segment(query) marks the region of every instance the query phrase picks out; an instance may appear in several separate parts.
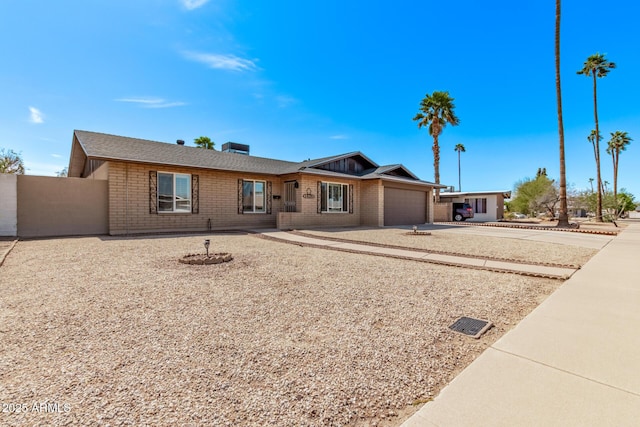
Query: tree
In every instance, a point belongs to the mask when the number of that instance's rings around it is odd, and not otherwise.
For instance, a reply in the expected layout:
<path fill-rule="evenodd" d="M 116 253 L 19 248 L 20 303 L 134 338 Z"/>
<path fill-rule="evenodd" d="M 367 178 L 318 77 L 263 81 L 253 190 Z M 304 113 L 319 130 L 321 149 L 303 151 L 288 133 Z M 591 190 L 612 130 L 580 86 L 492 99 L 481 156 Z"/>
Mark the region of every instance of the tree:
<path fill-rule="evenodd" d="M 19 154 L 10 149 L 0 149 L 0 173 L 13 174 L 24 174 L 25 170 L 23 161 Z"/>
<path fill-rule="evenodd" d="M 460 158 L 460 153 L 462 152 L 466 152 L 466 150 L 463 144 L 460 143 L 455 146 L 454 150 L 457 151 L 458 155 L 458 166 L 459 184 L 458 191 L 462 191 L 461 186 L 461 177 Z"/>
<path fill-rule="evenodd" d="M 559 142 L 560 177 L 559 188 L 559 199 L 560 205 L 558 221 L 557 227 L 569 227 L 567 200 L 566 177 L 565 159 L 564 136 L 561 89 L 560 68 L 560 34 L 561 12 L 561 0 L 556 0 L 555 40 L 555 67 L 556 85 L 557 107 L 558 122 Z"/>
<path fill-rule="evenodd" d="M 590 178 L 588 179 L 591 186 L 591 190 L 592 194 L 594 192 L 593 188 L 593 184 L 594 178 Z"/>
<path fill-rule="evenodd" d="M 588 57 L 581 70 L 577 71 L 577 74 L 593 77 L 593 92 L 594 108 L 595 130 L 595 135 L 600 136 L 597 108 L 597 78 L 601 78 L 606 76 L 610 70 L 616 67 L 615 63 L 607 61 L 603 54 L 597 53 Z M 598 185 L 596 217 L 596 222 L 602 222 L 602 187 Z M 597 175 L 597 182 L 601 183 L 600 163 L 599 136 L 595 140 L 596 163 Z"/>
<path fill-rule="evenodd" d="M 634 200 L 634 196 L 623 188 L 619 192 L 616 202 L 618 204 L 620 216 L 626 212 L 635 210 L 636 206 L 636 201 Z"/>
<path fill-rule="evenodd" d="M 208 137 L 204 136 L 200 136 L 199 138 L 194 139 L 194 144 L 200 148 L 215 150 L 214 149 L 215 143 Z"/>
<path fill-rule="evenodd" d="M 605 192 L 603 195 L 603 207 L 607 210 L 613 211 L 617 204 L 618 213 L 621 215 L 628 211 L 635 209 L 636 203 L 632 194 L 622 188 L 619 192 L 615 201 L 612 192 Z M 597 197 L 595 192 L 586 190 L 579 194 L 576 200 L 576 206 L 582 207 L 590 212 L 594 212 L 597 207 Z"/>
<path fill-rule="evenodd" d="M 448 124 L 455 126 L 459 124 L 459 120 L 454 111 L 455 107 L 453 101 L 455 99 L 450 97 L 448 92 L 434 91 L 433 94 L 426 94 L 422 100 L 419 108 L 420 112 L 417 113 L 413 120 L 418 122 L 418 128 L 427 127 L 430 135 L 433 137 L 433 144 L 432 148 L 434 159 L 434 176 L 436 185 L 440 183 L 439 163 L 440 157 L 439 143 L 438 139 L 444 128 Z M 439 188 L 436 188 L 436 201 L 439 201 Z"/>
<path fill-rule="evenodd" d="M 56 171 L 56 176 L 59 177 L 67 177 L 68 175 L 68 167 L 66 167 L 61 170 L 57 172 Z"/>
<path fill-rule="evenodd" d="M 592 130 L 587 138 L 587 139 L 592 145 L 594 152 L 594 158 L 596 163 L 596 167 L 599 163 L 600 159 L 599 152 L 599 148 L 597 151 L 596 146 L 596 136 L 598 141 L 598 142 L 602 140 L 602 136 L 598 134 L 599 135 L 597 135 L 595 130 Z M 602 187 L 602 182 L 601 178 L 600 178 L 597 184 L 599 189 L 601 190 L 598 191 L 604 191 Z"/>
<path fill-rule="evenodd" d="M 614 200 L 617 204 L 617 182 L 619 159 L 620 152 L 626 150 L 626 146 L 632 141 L 627 132 L 616 131 L 611 133 L 611 139 L 609 140 L 606 152 L 612 156 L 613 166 L 613 192 Z M 618 209 L 616 206 L 616 216 Z"/>
<path fill-rule="evenodd" d="M 516 184 L 514 191 L 515 195 L 510 205 L 510 209 L 514 211 L 535 215 L 543 211 L 548 212 L 551 216 L 555 216 L 555 210 L 556 206 L 559 201 L 559 193 L 556 182 L 543 175 L 541 175 L 534 179 L 526 178 Z"/>

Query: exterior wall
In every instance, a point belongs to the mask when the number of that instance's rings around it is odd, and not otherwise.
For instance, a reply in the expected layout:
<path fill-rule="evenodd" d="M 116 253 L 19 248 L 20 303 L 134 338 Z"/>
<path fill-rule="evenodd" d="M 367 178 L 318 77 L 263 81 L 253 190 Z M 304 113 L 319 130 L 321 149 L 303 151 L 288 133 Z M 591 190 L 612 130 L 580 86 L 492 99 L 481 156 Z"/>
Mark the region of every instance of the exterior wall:
<path fill-rule="evenodd" d="M 211 229 L 274 228 L 282 200 L 272 200 L 272 214 L 256 213 L 238 214 L 238 179 L 251 179 L 272 181 L 272 195 L 282 195 L 283 184 L 281 178 L 253 173 L 243 173 L 203 170 L 191 168 L 117 162 L 110 162 L 108 167 L 109 181 L 109 233 L 113 235 L 135 233 L 181 231 L 206 231 L 211 223 Z M 199 210 L 198 214 L 186 213 L 150 213 L 149 204 L 149 171 L 194 174 L 199 175 Z"/>
<path fill-rule="evenodd" d="M 17 175 L 13 174 L 0 174 L 0 193 L 2 196 L 0 204 L 0 236 L 17 236 Z"/>
<path fill-rule="evenodd" d="M 435 203 L 434 210 L 434 216 L 433 221 L 438 222 L 448 222 L 452 221 L 452 202 L 447 202 L 440 200 L 442 201 Z"/>
<path fill-rule="evenodd" d="M 108 170 L 109 162 L 102 162 L 94 171 L 87 176 L 87 178 L 94 179 L 108 180 Z"/>
<path fill-rule="evenodd" d="M 19 237 L 39 237 L 73 235 L 83 235 L 106 234 L 108 230 L 107 211 L 108 189 L 106 180 L 89 180 L 78 178 L 66 178 L 20 175 L 17 181 L 17 228 Z"/>
<path fill-rule="evenodd" d="M 299 174 L 297 180 L 300 184 L 297 190 L 302 195 L 300 199 L 301 201 L 297 206 L 298 212 L 279 212 L 277 220 L 277 228 L 282 229 L 308 228 L 311 227 L 352 227 L 361 225 L 360 203 L 361 186 L 361 182 L 355 180 L 341 179 L 337 179 L 333 177 L 316 176 L 304 174 Z M 343 184 L 353 184 L 354 191 L 353 198 L 353 213 L 317 213 L 317 207 L 319 194 L 317 194 L 318 185 L 317 181 L 322 181 Z M 304 197 L 307 193 L 311 195 L 310 197 Z"/>
<path fill-rule="evenodd" d="M 497 203 L 496 210 L 496 220 L 500 220 L 504 218 L 504 207 L 505 209 L 504 202 L 504 195 L 497 195 L 496 198 L 496 205 Z"/>
<path fill-rule="evenodd" d="M 380 180 L 370 180 L 368 181 L 362 181 L 360 186 L 361 190 L 360 196 L 361 214 L 361 224 L 367 226 L 373 226 L 380 227 L 384 225 L 384 188 Z"/>

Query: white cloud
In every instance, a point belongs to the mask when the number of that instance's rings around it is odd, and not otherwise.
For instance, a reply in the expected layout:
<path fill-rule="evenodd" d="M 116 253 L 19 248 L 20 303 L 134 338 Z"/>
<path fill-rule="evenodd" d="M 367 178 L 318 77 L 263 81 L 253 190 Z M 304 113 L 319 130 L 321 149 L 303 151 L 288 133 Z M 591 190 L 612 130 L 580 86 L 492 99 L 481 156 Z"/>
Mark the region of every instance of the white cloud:
<path fill-rule="evenodd" d="M 329 137 L 330 139 L 337 140 L 341 140 L 348 139 L 348 137 L 347 135 L 339 134 L 338 135 L 334 135 Z"/>
<path fill-rule="evenodd" d="M 30 115 L 30 122 L 34 123 L 35 124 L 40 124 L 44 123 L 43 116 L 42 112 L 36 108 L 31 106 L 29 107 Z"/>
<path fill-rule="evenodd" d="M 62 156 L 58 154 L 51 154 L 52 157 L 57 158 L 62 158 Z"/>
<path fill-rule="evenodd" d="M 209 0 L 180 0 L 180 1 L 185 8 L 189 10 L 193 10 L 198 8 L 206 4 Z"/>
<path fill-rule="evenodd" d="M 186 51 L 182 53 L 187 59 L 203 63 L 209 67 L 215 69 L 221 69 L 237 71 L 253 71 L 258 69 L 254 61 L 246 59 L 230 54 L 227 55 L 223 54 L 213 54 L 193 52 Z"/>
<path fill-rule="evenodd" d="M 121 98 L 119 99 L 115 99 L 115 101 L 120 102 L 132 103 L 137 104 L 144 108 L 168 108 L 181 106 L 188 105 L 183 102 L 168 102 L 164 99 L 160 98 Z"/>
<path fill-rule="evenodd" d="M 292 97 L 284 95 L 280 95 L 275 98 L 280 108 L 285 108 L 293 104 L 297 103 L 296 99 Z"/>

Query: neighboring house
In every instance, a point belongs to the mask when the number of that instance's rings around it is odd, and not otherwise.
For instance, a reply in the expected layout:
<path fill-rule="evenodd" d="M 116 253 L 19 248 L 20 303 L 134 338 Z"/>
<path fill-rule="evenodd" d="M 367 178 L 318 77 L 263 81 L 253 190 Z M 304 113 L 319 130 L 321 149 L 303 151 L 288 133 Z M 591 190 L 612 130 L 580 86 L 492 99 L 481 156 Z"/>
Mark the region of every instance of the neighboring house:
<path fill-rule="evenodd" d="M 474 217 L 466 221 L 494 221 L 503 219 L 504 215 L 504 200 L 511 197 L 511 191 L 480 191 L 476 192 L 440 192 L 440 202 L 462 202 L 469 203 L 472 207 L 474 211 Z"/>
<path fill-rule="evenodd" d="M 433 221 L 433 190 L 444 186 L 420 180 L 403 165 L 380 166 L 360 152 L 355 152 L 297 163 L 228 152 L 217 151 L 174 144 L 75 130 L 67 176 L 108 181 L 108 229 L 110 234 L 265 227 L 285 229 L 324 226 L 373 226 L 422 224 Z"/>

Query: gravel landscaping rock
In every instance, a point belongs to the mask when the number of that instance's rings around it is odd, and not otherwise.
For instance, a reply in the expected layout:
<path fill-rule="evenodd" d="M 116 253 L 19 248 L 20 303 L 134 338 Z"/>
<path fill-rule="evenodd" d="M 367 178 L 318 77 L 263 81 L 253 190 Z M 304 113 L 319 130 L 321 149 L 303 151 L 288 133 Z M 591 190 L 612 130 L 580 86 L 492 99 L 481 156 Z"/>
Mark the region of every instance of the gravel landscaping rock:
<path fill-rule="evenodd" d="M 464 269 L 294 246 L 238 234 L 210 236 L 212 252 L 233 254 L 233 261 L 215 265 L 184 265 L 175 260 L 201 248 L 202 236 L 163 236 L 132 238 L 80 238 L 22 241 L 17 244 L 0 269 L 0 403 L 25 405 L 29 410 L 0 414 L 0 425 L 92 425 L 355 426 L 395 426 L 434 396 L 480 353 L 512 327 L 560 285 L 559 281 Z M 496 325 L 478 340 L 449 331 L 448 326 L 461 316 L 491 320 Z M 34 405 L 44 403 L 60 411 L 33 411 Z M 404 236 L 410 242 L 424 241 Z M 530 248 L 541 244 L 528 242 Z"/>
<path fill-rule="evenodd" d="M 333 238 L 347 239 L 364 242 L 371 242 L 381 244 L 402 246 L 456 254 L 497 258 L 536 263 L 549 263 L 581 266 L 591 258 L 598 251 L 593 249 L 575 246 L 525 240 L 476 235 L 469 236 L 437 230 L 430 230 L 431 236 L 415 237 L 409 237 L 406 230 L 391 228 L 384 229 L 312 230 L 304 230 L 304 233 Z"/>

